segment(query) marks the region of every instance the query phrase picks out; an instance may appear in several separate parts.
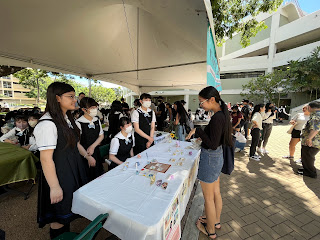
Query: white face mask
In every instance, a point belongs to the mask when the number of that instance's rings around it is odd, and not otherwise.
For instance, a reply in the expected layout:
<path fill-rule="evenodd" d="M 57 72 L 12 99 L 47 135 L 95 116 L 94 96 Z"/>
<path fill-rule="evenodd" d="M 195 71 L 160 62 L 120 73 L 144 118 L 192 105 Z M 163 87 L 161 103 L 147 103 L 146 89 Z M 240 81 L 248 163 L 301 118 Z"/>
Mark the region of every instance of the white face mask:
<path fill-rule="evenodd" d="M 125 131 L 127 133 L 131 133 L 133 129 L 132 126 L 130 126 L 126 128 Z"/>
<path fill-rule="evenodd" d="M 29 125 L 33 128 L 35 127 L 38 121 L 34 120 L 30 120 L 29 122 L 28 120 Z"/>
<path fill-rule="evenodd" d="M 143 101 L 142 106 L 146 108 L 150 108 L 151 105 L 151 101 Z"/>
<path fill-rule="evenodd" d="M 93 108 L 95 109 L 90 109 L 90 111 L 89 115 L 93 118 L 93 117 L 97 116 L 98 111 L 97 108 Z"/>

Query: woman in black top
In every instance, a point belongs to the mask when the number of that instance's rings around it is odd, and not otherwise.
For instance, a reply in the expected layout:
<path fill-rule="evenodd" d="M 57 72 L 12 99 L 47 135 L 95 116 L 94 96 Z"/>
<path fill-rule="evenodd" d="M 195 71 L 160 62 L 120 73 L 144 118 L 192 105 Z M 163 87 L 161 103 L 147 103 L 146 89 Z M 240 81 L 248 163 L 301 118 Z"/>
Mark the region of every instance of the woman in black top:
<path fill-rule="evenodd" d="M 63 233 L 70 230 L 70 222 L 78 217 L 71 212 L 73 193 L 87 182 L 85 167 L 78 150 L 78 144 L 80 137 L 80 132 L 70 112 L 76 109 L 75 105 L 76 101 L 74 88 L 68 84 L 60 82 L 54 82 L 48 87 L 47 94 L 47 103 L 45 113 L 41 118 L 34 130 L 34 134 L 37 145 L 40 151 L 40 159 L 42 167 L 42 172 L 39 180 L 38 201 L 38 214 L 37 218 L 40 228 L 44 227 L 46 224 L 50 224 L 50 237 L 53 239 Z M 86 152 L 80 153 L 84 156 Z"/>
<path fill-rule="evenodd" d="M 205 200 L 205 210 L 206 216 L 201 216 L 197 222 L 197 228 L 209 237 L 213 239 L 217 237 L 215 229 L 221 229 L 220 219 L 222 207 L 222 200 L 220 192 L 220 181 L 219 176 L 222 169 L 224 160 L 223 157 L 222 145 L 232 146 L 232 129 L 230 119 L 230 117 L 227 106 L 221 98 L 217 90 L 212 85 L 200 90 L 199 97 L 200 106 L 207 111 L 211 110 L 215 113 L 211 118 L 209 123 L 203 131 L 201 128 L 193 129 L 191 130 L 187 138 L 188 140 L 195 132 L 202 140 L 201 151 L 198 174 L 198 178 L 200 182 Z"/>
<path fill-rule="evenodd" d="M 174 104 L 174 108 L 176 111 L 176 118 L 174 122 L 175 128 L 176 138 L 177 136 L 178 140 L 183 141 L 185 140 L 186 132 L 186 125 L 188 117 L 188 115 L 185 109 L 180 101 L 176 101 Z"/>

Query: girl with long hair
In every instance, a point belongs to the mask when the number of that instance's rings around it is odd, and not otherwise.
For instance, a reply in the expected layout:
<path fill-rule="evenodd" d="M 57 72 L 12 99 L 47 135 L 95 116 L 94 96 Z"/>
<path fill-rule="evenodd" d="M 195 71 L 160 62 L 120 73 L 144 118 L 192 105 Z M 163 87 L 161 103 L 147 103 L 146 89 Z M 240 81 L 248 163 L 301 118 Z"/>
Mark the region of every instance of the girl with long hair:
<path fill-rule="evenodd" d="M 252 138 L 250 150 L 250 154 L 249 156 L 251 160 L 260 161 L 260 156 L 256 155 L 256 148 L 258 144 L 259 141 L 262 128 L 262 121 L 264 116 L 265 106 L 264 104 L 256 104 L 252 113 L 252 120 L 251 118 L 252 123 L 252 127 L 251 134 Z"/>
<path fill-rule="evenodd" d="M 229 146 L 233 146 L 232 135 L 232 128 L 228 108 L 224 101 L 221 98 L 218 91 L 213 86 L 208 86 L 200 91 L 199 98 L 200 106 L 207 111 L 212 110 L 214 113 L 209 123 L 203 131 L 201 128 L 192 129 L 186 139 L 190 139 L 191 136 L 196 133 L 202 139 L 201 150 L 198 174 L 197 178 L 199 178 L 205 201 L 205 216 L 200 216 L 196 224 L 199 230 L 208 236 L 209 238 L 214 239 L 217 237 L 216 230 L 221 228 L 220 219 L 222 208 L 222 200 L 220 190 L 220 175 L 224 162 L 222 145 Z"/>
<path fill-rule="evenodd" d="M 86 156 L 86 152 L 79 153 L 78 146 L 80 138 L 80 131 L 71 115 L 71 111 L 75 110 L 76 99 L 74 88 L 68 84 L 60 82 L 54 82 L 47 88 L 47 103 L 45 113 L 40 119 L 34 130 L 34 134 L 38 148 L 40 152 L 40 159 L 42 167 L 41 175 L 39 180 L 38 201 L 38 214 L 37 219 L 40 228 L 44 227 L 46 224 L 50 224 L 50 236 L 52 240 L 64 232 L 70 231 L 70 222 L 74 220 L 78 216 L 71 212 L 73 193 L 79 188 L 87 183 L 86 173 L 84 163 L 81 158 L 81 155 Z"/>
<path fill-rule="evenodd" d="M 273 124 L 273 120 L 276 119 L 275 108 L 275 106 L 271 103 L 267 103 L 265 108 L 265 112 L 262 124 L 263 130 L 261 139 L 259 140 L 258 147 L 258 152 L 267 154 L 269 153 L 266 148 L 268 141 L 269 138 L 271 134 Z M 263 145 L 262 143 L 263 141 Z"/>
<path fill-rule="evenodd" d="M 80 108 L 83 113 L 81 117 L 76 120 L 76 123 L 81 132 L 80 145 L 78 146 L 83 148 L 82 151 L 86 151 L 88 153 L 84 158 L 85 163 L 87 170 L 87 176 L 90 181 L 98 177 L 104 173 L 103 164 L 102 166 L 103 160 L 100 154 L 99 147 L 98 147 L 104 138 L 104 133 L 102 128 L 101 123 L 97 116 L 98 104 L 93 98 L 85 97 L 80 100 Z"/>
<path fill-rule="evenodd" d="M 176 118 L 174 124 L 176 126 L 175 128 L 175 132 L 178 139 L 178 140 L 183 141 L 185 140 L 186 132 L 186 126 L 188 115 L 184 107 L 180 101 L 176 101 L 175 103 L 174 101 L 174 108 L 176 112 Z"/>
<path fill-rule="evenodd" d="M 116 100 L 114 101 L 113 101 L 111 106 L 111 110 L 107 118 L 108 118 L 109 129 L 108 131 L 109 137 L 110 142 L 112 138 L 119 132 L 119 128 L 120 118 L 124 116 L 123 113 L 122 109 L 122 105 L 120 101 Z"/>

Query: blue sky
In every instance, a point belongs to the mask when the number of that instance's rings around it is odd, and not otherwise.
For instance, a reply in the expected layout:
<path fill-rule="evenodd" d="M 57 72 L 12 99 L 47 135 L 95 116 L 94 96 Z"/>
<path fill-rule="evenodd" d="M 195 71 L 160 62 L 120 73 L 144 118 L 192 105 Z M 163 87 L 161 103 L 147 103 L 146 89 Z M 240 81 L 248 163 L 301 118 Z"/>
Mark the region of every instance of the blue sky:
<path fill-rule="evenodd" d="M 302 10 L 308 13 L 311 13 L 316 11 L 320 9 L 320 0 L 298 0 L 300 6 Z"/>

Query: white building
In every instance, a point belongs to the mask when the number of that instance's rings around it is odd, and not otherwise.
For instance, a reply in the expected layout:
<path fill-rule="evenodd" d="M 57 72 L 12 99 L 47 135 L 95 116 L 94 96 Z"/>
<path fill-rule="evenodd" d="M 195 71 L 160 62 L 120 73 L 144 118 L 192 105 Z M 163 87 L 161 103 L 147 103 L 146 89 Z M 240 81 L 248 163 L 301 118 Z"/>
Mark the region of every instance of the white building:
<path fill-rule="evenodd" d="M 240 35 L 236 35 L 231 39 L 226 40 L 222 47 L 218 49 L 218 55 L 220 58 L 220 66 L 223 92 L 222 90 L 223 97 L 226 101 L 234 103 L 240 101 L 244 97 L 239 96 L 242 90 L 242 85 L 247 83 L 252 78 L 265 73 L 272 72 L 274 68 L 281 66 L 287 65 L 289 60 L 297 60 L 309 56 L 312 51 L 315 47 L 320 46 L 320 10 L 304 16 L 301 10 L 293 3 L 289 3 L 279 8 L 278 11 L 271 14 L 260 14 L 257 21 L 264 21 L 268 28 L 258 33 L 253 39 L 252 37 L 250 46 L 243 48 L 240 44 Z M 282 102 L 287 105 L 296 106 L 306 102 L 303 96 L 296 97 L 300 94 L 295 93 L 293 99 L 291 94 L 286 95 Z"/>
<path fill-rule="evenodd" d="M 242 91 L 242 85 L 246 84 L 253 78 L 265 73 L 272 72 L 274 68 L 281 66 L 287 65 L 288 61 L 293 60 L 301 59 L 308 56 L 316 46 L 320 46 L 320 10 L 310 14 L 306 15 L 293 3 L 287 3 L 279 8 L 277 12 L 260 14 L 257 18 L 258 21 L 264 21 L 268 28 L 261 31 L 254 37 L 248 47 L 242 48 L 240 41 L 240 34 L 236 34 L 232 39 L 227 39 L 223 46 L 217 48 L 217 52 L 220 59 L 220 69 L 222 85 L 222 97 L 224 101 L 233 103 L 240 102 L 243 98 L 240 94 Z M 160 90 L 149 93 L 153 96 L 163 96 L 168 102 L 173 103 L 174 101 L 184 99 L 187 103 L 189 108 L 193 111 L 198 107 L 198 99 L 197 95 L 198 91 L 186 89 L 179 90 L 165 91 Z M 294 107 L 307 101 L 303 94 L 296 93 L 285 96 L 282 96 L 282 103 Z M 137 94 L 129 91 L 125 95 L 129 104 L 131 104 Z"/>

